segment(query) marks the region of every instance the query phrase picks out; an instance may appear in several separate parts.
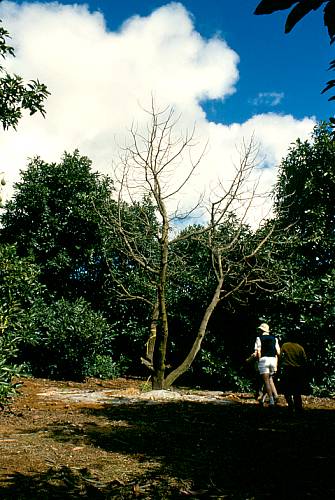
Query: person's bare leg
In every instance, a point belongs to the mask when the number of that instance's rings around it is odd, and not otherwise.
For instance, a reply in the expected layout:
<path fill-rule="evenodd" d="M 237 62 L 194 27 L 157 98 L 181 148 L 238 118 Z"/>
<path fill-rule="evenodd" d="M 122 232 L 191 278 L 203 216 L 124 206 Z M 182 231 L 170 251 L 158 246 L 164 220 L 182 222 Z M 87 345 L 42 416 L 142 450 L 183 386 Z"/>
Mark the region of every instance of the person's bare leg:
<path fill-rule="evenodd" d="M 269 400 L 270 404 L 273 404 L 274 399 L 273 398 L 272 387 L 271 387 L 269 374 L 265 373 L 266 374 L 262 374 L 262 376 L 265 386 L 266 391 L 269 397 Z"/>

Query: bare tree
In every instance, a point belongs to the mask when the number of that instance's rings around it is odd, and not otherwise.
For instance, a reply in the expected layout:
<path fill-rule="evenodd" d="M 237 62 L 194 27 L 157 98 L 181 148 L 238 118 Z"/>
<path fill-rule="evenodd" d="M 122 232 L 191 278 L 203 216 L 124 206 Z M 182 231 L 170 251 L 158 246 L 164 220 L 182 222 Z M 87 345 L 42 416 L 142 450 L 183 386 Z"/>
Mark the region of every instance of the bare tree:
<path fill-rule="evenodd" d="M 122 250 L 126 258 L 144 271 L 150 277 L 151 297 L 133 293 L 118 277 L 119 293 L 127 299 L 140 299 L 150 303 L 152 311 L 150 333 L 146 346 L 146 355 L 141 360 L 151 371 L 153 389 L 168 388 L 190 367 L 200 349 L 212 313 L 220 302 L 245 287 L 259 286 L 269 280 L 264 269 L 257 269 L 259 265 L 256 257 L 269 239 L 273 231 L 273 225 L 255 240 L 253 248 L 246 249 L 239 258 L 244 270 L 242 274 L 235 277 L 233 286 L 225 287 L 225 279 L 236 271 L 236 262 L 232 263 L 227 256 L 239 245 L 247 214 L 256 195 L 256 185 L 250 190 L 258 151 L 253 140 L 241 147 L 239 164 L 235 166 L 235 173 L 228 187 L 219 182 L 207 203 L 207 221 L 205 225 L 194 226 L 190 231 L 175 232 L 174 223 L 177 218 L 189 218 L 191 213 L 205 206 L 201 197 L 192 208 L 185 212 L 171 210 L 169 206 L 171 201 L 176 199 L 201 162 L 205 149 L 193 161 L 192 156 L 196 144 L 194 129 L 189 133 L 175 138 L 175 132 L 178 121 L 175 117 L 173 109 L 169 108 L 158 112 L 153 104 L 149 112 L 150 122 L 144 134 L 138 131 L 134 125 L 131 129 L 131 145 L 124 148 L 121 163 L 115 172 L 118 196 L 116 215 L 110 215 L 109 224 L 119 235 L 123 243 Z M 215 276 L 215 285 L 192 345 L 184 360 L 176 367 L 166 367 L 166 359 L 169 335 L 169 324 L 166 294 L 169 278 L 171 249 L 184 239 L 194 239 L 205 245 L 211 256 L 212 270 Z M 136 203 L 136 199 L 143 196 L 151 201 L 158 223 L 155 236 L 156 250 L 152 253 L 142 249 L 141 238 L 144 232 L 152 232 L 152 222 L 148 219 L 147 211 L 139 211 L 140 232 L 128 226 L 124 217 L 124 208 L 127 203 Z M 228 239 L 221 239 L 220 232 L 228 219 L 233 213 L 238 213 L 238 221 Z M 176 185 L 171 181 L 179 171 L 180 164 L 183 166 L 184 177 L 180 177 Z"/>

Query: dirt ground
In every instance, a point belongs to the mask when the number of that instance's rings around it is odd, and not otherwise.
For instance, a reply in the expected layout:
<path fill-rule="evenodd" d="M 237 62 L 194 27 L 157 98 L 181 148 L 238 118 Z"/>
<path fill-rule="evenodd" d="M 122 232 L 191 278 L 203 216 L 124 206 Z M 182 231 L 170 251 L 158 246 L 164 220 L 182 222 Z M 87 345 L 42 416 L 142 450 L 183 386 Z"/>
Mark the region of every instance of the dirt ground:
<path fill-rule="evenodd" d="M 260 408 L 251 394 L 214 393 L 182 390 L 162 396 L 141 392 L 142 381 L 121 379 L 110 381 L 89 380 L 84 383 L 58 382 L 39 379 L 23 379 L 19 394 L 8 407 L 0 412 L 0 499 L 30 500 L 69 499 L 175 499 L 180 498 L 257 500 L 262 499 L 335 499 L 335 488 L 333 480 L 335 460 L 335 400 L 304 397 L 304 413 L 300 416 L 290 416 L 282 397 L 277 408 Z"/>

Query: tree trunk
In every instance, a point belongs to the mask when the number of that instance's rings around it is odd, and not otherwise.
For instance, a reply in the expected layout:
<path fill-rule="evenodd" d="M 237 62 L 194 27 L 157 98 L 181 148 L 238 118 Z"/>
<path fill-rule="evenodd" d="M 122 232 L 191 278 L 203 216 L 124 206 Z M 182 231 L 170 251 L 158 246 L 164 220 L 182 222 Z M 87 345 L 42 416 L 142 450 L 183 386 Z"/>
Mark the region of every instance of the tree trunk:
<path fill-rule="evenodd" d="M 166 308 L 165 291 L 165 281 L 163 285 L 159 286 L 158 297 L 159 295 L 159 319 L 153 355 L 153 366 L 154 372 L 152 380 L 152 385 L 153 389 L 161 389 L 165 388 L 165 383 L 164 381 L 166 365 L 166 355 L 168 335 L 168 320 Z"/>
<path fill-rule="evenodd" d="M 191 365 L 200 349 L 202 341 L 205 335 L 208 323 L 211 317 L 213 312 L 220 300 L 220 295 L 223 283 L 223 277 L 219 279 L 219 280 L 215 291 L 211 301 L 207 308 L 205 312 L 199 328 L 197 336 L 188 354 L 182 363 L 166 377 L 164 384 L 164 388 L 170 387 L 175 381 L 179 377 L 186 372 Z"/>
<path fill-rule="evenodd" d="M 161 249 L 159 282 L 157 287 L 158 293 L 159 317 L 156 339 L 153 355 L 153 368 L 154 372 L 152 380 L 152 385 L 153 389 L 161 389 L 165 388 L 165 381 L 164 381 L 166 365 L 166 357 L 168 334 L 168 319 L 166 307 L 166 299 L 165 292 L 167 276 L 169 245 L 168 235 L 169 231 L 169 223 L 165 206 L 160 198 L 160 209 L 163 221 L 161 238 L 160 243 Z"/>
<path fill-rule="evenodd" d="M 152 312 L 152 316 L 150 328 L 150 336 L 146 344 L 146 358 L 149 362 L 152 367 L 153 365 L 153 356 L 155 345 L 157 334 L 157 327 L 159 316 L 159 304 L 158 300 L 157 300 L 154 307 Z"/>

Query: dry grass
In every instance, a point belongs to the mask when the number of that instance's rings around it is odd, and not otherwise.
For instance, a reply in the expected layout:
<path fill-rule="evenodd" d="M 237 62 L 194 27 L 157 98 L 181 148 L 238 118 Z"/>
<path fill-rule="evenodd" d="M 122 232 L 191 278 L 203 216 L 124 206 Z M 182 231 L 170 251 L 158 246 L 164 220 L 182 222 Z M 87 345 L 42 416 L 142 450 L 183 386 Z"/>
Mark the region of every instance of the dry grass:
<path fill-rule="evenodd" d="M 115 405 L 96 403 L 77 403 L 37 396 L 53 389 L 100 389 L 121 390 L 130 396 L 138 393 L 140 381 L 120 380 L 101 383 L 90 379 L 86 384 L 59 383 L 42 380 L 25 380 L 20 396 L 0 416 L 0 498 L 17 500 L 90 499 L 178 499 L 182 498 L 203 499 L 326 499 L 335 498 L 335 489 L 332 481 L 334 461 L 334 419 L 335 400 L 329 399 L 305 398 L 305 411 L 301 417 L 289 417 L 283 403 L 273 410 L 259 408 L 249 394 L 227 394 L 224 398 L 232 404 L 222 404 L 182 401 L 150 402 L 144 401 Z"/>

